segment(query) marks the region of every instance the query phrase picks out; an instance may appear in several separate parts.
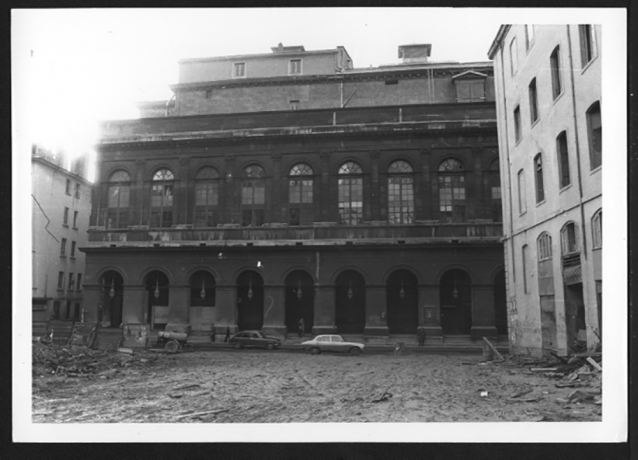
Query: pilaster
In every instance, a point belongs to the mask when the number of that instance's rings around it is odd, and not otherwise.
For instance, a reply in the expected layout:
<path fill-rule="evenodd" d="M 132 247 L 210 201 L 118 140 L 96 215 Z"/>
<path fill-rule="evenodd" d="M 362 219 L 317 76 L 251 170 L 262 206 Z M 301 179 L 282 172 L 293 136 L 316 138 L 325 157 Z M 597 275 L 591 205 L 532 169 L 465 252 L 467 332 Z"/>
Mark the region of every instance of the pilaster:
<path fill-rule="evenodd" d="M 426 332 L 426 337 L 442 337 L 443 333 L 440 322 L 440 300 L 439 285 L 434 285 L 428 286 L 424 285 L 420 285 L 418 289 L 419 315 L 419 327 L 424 329 Z"/>
<path fill-rule="evenodd" d="M 387 324 L 386 297 L 386 287 L 384 286 L 367 285 L 365 293 L 366 297 L 366 323 L 364 329 L 364 335 L 381 336 L 389 336 L 389 330 Z"/>
<path fill-rule="evenodd" d="M 336 333 L 335 318 L 335 286 L 331 285 L 317 285 L 316 290 L 314 308 L 314 325 L 312 331 L 313 335 Z"/>
<path fill-rule="evenodd" d="M 485 337 L 494 337 L 498 336 L 495 324 L 494 297 L 493 286 L 472 286 L 472 320 L 471 337 L 474 339 Z"/>

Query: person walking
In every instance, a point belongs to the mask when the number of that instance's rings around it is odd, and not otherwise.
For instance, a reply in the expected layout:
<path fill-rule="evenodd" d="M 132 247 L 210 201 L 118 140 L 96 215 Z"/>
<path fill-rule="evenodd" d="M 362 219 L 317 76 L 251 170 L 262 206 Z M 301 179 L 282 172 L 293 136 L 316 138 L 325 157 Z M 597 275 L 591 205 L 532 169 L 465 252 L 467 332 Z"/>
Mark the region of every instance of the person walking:
<path fill-rule="evenodd" d="M 301 318 L 298 323 L 299 330 L 298 331 L 298 336 L 301 337 L 302 337 L 304 333 L 305 327 L 304 319 L 302 318 Z"/>
<path fill-rule="evenodd" d="M 227 325 L 225 335 L 224 342 L 228 342 L 228 341 L 230 338 L 231 332 L 230 334 L 230 329 Z"/>

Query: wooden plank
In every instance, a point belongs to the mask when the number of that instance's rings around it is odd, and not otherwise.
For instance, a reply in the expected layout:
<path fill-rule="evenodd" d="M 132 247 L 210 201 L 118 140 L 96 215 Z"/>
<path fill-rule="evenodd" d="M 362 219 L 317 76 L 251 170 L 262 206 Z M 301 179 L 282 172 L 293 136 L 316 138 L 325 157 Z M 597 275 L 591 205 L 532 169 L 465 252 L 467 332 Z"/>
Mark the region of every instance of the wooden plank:
<path fill-rule="evenodd" d="M 491 343 L 486 337 L 483 337 L 483 340 L 489 347 L 493 352 L 499 359 L 504 361 L 504 359 L 503 357 L 498 351 Z"/>
<path fill-rule="evenodd" d="M 590 357 L 588 356 L 586 359 L 586 361 L 596 369 L 599 371 L 602 371 L 602 367 Z"/>

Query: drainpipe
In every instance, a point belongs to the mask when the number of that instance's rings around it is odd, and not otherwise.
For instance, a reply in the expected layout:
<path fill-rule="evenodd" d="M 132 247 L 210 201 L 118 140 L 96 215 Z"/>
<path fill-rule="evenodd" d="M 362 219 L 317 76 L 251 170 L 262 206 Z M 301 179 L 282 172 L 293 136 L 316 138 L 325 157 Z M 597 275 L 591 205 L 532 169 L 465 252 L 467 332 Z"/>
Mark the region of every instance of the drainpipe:
<path fill-rule="evenodd" d="M 581 221 L 582 251 L 586 261 L 587 259 L 587 252 L 584 209 L 583 204 L 583 196 L 582 181 L 579 140 L 576 117 L 576 99 L 574 77 L 574 73 L 572 49 L 570 30 L 570 26 L 566 24 L 568 43 L 568 47 L 570 78 L 571 84 L 572 104 L 575 140 L 578 178 L 579 204 Z"/>
<path fill-rule="evenodd" d="M 176 95 L 175 92 L 172 97 L 166 102 L 165 107 L 165 117 L 168 117 L 169 109 L 170 102 L 175 99 Z"/>

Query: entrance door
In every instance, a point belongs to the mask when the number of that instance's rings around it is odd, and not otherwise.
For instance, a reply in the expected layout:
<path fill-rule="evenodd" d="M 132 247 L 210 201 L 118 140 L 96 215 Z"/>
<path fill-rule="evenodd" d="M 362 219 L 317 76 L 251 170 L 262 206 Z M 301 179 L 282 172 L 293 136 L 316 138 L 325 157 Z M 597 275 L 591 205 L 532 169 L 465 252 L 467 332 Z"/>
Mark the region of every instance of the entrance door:
<path fill-rule="evenodd" d="M 504 271 L 500 271 L 496 276 L 494 280 L 494 297 L 495 319 L 495 326 L 496 326 L 498 335 L 508 335 L 508 326 L 507 309 L 506 296 L 505 275 Z"/>
<path fill-rule="evenodd" d="M 365 281 L 362 275 L 352 270 L 342 272 L 337 278 L 336 283 L 336 305 L 335 324 L 339 333 L 349 333 L 360 334 L 364 332 L 365 322 Z"/>
<path fill-rule="evenodd" d="M 239 275 L 237 282 L 237 295 L 238 303 L 237 307 L 238 313 L 238 326 L 240 331 L 247 330 L 260 330 L 263 325 L 263 302 L 264 298 L 263 279 L 258 273 L 251 271 L 247 271 Z"/>
<path fill-rule="evenodd" d="M 445 273 L 441 280 L 440 285 L 441 323 L 442 330 L 444 335 L 470 335 L 472 323 L 471 286 L 469 276 L 463 270 L 454 269 Z"/>
<path fill-rule="evenodd" d="M 295 271 L 286 276 L 285 321 L 288 333 L 294 333 L 298 332 L 298 323 L 303 317 L 305 329 L 305 332 L 311 332 L 314 324 L 314 285 L 312 277 L 304 271 Z"/>
<path fill-rule="evenodd" d="M 107 271 L 102 277 L 103 294 L 102 309 L 103 307 L 101 320 L 106 321 L 106 320 L 110 321 L 110 327 L 114 328 L 119 327 L 122 321 L 123 295 L 123 278 L 118 272 L 112 271 Z"/>
<path fill-rule="evenodd" d="M 418 326 L 418 293 L 416 276 L 408 270 L 397 270 L 391 274 L 388 279 L 386 291 L 387 293 L 387 323 L 390 334 L 415 334 Z"/>
<path fill-rule="evenodd" d="M 148 301 L 147 320 L 150 324 L 151 329 L 164 329 L 168 321 L 169 297 L 169 281 L 167 276 L 163 272 L 157 271 L 153 271 L 146 276 L 146 286 L 148 293 Z"/>

